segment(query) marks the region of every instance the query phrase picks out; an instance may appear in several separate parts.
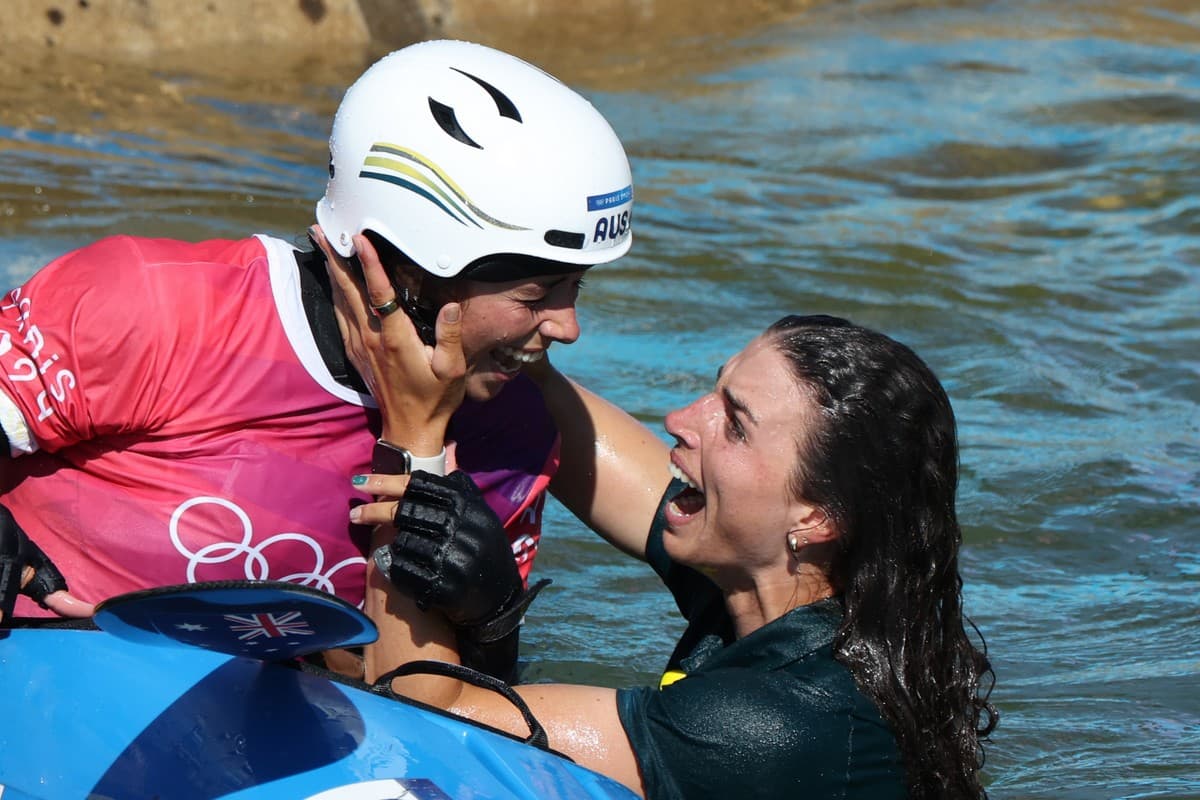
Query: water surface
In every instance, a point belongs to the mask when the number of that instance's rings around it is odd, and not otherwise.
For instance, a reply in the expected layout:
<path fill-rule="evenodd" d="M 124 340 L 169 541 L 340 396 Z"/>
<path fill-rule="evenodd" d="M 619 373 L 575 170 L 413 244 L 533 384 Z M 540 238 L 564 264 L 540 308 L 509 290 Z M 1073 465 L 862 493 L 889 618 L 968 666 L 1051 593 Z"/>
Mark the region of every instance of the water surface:
<path fill-rule="evenodd" d="M 988 754 L 988 787 L 996 798 L 1179 798 L 1200 796 L 1200 277 L 1200 10 L 1186 2 L 878 2 L 798 8 L 778 2 L 760 24 L 740 24 L 724 35 L 682 28 L 650 41 L 634 27 L 597 49 L 552 37 L 510 39 L 512 48 L 581 86 L 628 144 L 637 188 L 636 242 L 632 255 L 591 275 L 582 304 L 583 340 L 556 355 L 556 363 L 660 429 L 664 414 L 708 387 L 718 366 L 769 322 L 791 311 L 835 313 L 883 330 L 915 347 L 943 378 L 959 415 L 964 479 L 961 492 L 967 608 L 985 635 L 996 665 L 1001 723 Z M 198 66 L 93 65 L 58 59 L 5 65 L 0 77 L 0 227 L 5 281 L 11 285 L 63 250 L 116 231 L 197 238 L 265 232 L 291 237 L 307 225 L 323 186 L 328 119 L 360 59 L 277 64 L 230 76 Z M 681 626 L 653 576 L 620 558 L 557 507 L 552 509 L 540 569 L 557 582 L 533 607 L 525 637 L 531 677 L 616 684 L 654 680 Z"/>

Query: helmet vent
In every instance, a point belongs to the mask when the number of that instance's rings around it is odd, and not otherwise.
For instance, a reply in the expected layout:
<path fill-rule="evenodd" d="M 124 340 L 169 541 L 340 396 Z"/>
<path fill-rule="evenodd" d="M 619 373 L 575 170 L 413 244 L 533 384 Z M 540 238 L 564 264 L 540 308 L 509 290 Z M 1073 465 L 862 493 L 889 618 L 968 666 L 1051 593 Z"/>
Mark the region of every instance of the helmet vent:
<path fill-rule="evenodd" d="M 428 101 L 431 112 L 435 120 L 445 133 L 464 144 L 479 149 L 483 149 L 462 128 L 457 119 L 454 109 L 429 97 Z"/>
<path fill-rule="evenodd" d="M 521 115 L 513 102 L 506 95 L 490 84 L 478 77 L 457 68 L 451 68 L 472 80 L 488 92 L 496 104 L 498 112 L 501 116 L 512 119 L 518 122 L 522 122 Z"/>
<path fill-rule="evenodd" d="M 558 230 L 548 230 L 543 237 L 546 243 L 552 246 L 579 250 L 583 249 L 585 241 L 585 235 L 581 233 L 574 233 Z"/>

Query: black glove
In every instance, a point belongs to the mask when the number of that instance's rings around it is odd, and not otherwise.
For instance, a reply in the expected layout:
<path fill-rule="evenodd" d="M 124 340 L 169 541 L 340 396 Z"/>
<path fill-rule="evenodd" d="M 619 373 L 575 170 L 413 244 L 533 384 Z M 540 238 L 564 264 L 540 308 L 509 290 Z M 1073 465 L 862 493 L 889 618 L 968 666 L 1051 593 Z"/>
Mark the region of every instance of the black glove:
<path fill-rule="evenodd" d="M 6 623 L 10 620 L 18 595 L 25 594 L 45 608 L 44 600 L 50 593 L 67 589 L 67 583 L 61 573 L 37 545 L 26 534 L 6 507 L 0 505 L 0 623 Z M 20 586 L 25 567 L 34 568 L 34 576 L 25 587 Z"/>
<path fill-rule="evenodd" d="M 515 676 L 519 625 L 525 610 L 549 580 L 543 580 L 525 591 L 503 526 L 469 476 L 459 470 L 443 477 L 416 470 L 397 509 L 394 521 L 397 532 L 394 542 L 375 551 L 375 563 L 396 587 L 413 598 L 420 610 L 440 610 L 457 629 L 460 654 L 464 664 L 510 682 Z"/>

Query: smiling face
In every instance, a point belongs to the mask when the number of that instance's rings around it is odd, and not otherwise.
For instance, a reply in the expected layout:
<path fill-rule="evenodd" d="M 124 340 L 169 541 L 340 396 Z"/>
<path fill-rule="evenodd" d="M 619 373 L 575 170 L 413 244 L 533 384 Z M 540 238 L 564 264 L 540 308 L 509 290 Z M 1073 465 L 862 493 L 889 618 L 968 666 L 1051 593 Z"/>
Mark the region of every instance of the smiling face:
<path fill-rule="evenodd" d="M 581 335 L 574 306 L 583 281 L 583 271 L 501 283 L 466 281 L 463 294 L 462 341 L 467 364 L 466 393 L 473 400 L 481 401 L 495 397 L 507 383 L 517 376 L 523 363 L 541 358 L 554 342 L 573 343 Z"/>
<path fill-rule="evenodd" d="M 664 544 L 671 558 L 707 572 L 721 585 L 729 585 L 762 570 L 787 566 L 786 532 L 803 527 L 818 510 L 793 496 L 790 483 L 798 459 L 798 445 L 817 418 L 812 401 L 790 371 L 787 361 L 768 340 L 760 336 L 723 366 L 713 391 L 667 416 L 666 429 L 679 441 L 671 453 L 672 472 L 692 486 L 667 505 Z"/>

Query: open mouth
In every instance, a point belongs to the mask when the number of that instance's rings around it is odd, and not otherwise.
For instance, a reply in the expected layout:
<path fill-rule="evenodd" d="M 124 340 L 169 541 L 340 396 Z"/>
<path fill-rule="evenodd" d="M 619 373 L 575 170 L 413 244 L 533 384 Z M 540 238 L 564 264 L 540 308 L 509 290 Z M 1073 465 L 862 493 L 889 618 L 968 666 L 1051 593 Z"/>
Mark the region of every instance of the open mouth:
<path fill-rule="evenodd" d="M 509 374 L 516 373 L 526 364 L 540 360 L 544 355 L 544 350 L 532 351 L 527 351 L 507 346 L 501 346 L 492 350 L 490 355 L 502 372 Z"/>
<path fill-rule="evenodd" d="M 668 502 L 668 513 L 682 521 L 695 515 L 704 509 L 706 502 L 705 497 L 691 478 L 672 462 L 669 465 L 669 470 L 672 476 L 686 485 L 683 489 Z"/>

